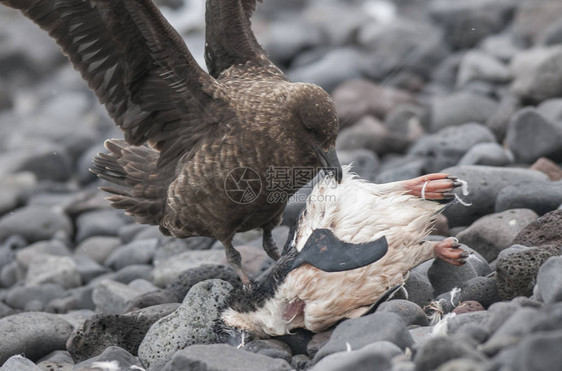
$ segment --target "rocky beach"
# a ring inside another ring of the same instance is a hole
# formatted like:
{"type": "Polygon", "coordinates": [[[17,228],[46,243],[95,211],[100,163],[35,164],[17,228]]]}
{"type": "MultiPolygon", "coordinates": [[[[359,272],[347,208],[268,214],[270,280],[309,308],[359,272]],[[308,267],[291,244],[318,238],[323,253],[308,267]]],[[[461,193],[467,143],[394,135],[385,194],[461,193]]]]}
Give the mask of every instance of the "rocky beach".
{"type": "MultiPolygon", "coordinates": [[[[557,0],[482,0],[461,2],[450,0],[263,0],[252,19],[253,30],[270,57],[292,80],[318,84],[334,97],[341,127],[336,145],[341,164],[353,164],[353,171],[371,182],[385,183],[442,171],[468,182],[469,194],[461,198],[471,206],[452,205],[439,219],[431,240],[455,237],[471,255],[464,266],[456,267],[439,260],[429,260],[412,270],[403,288],[370,315],[343,321],[318,335],[304,330],[274,339],[251,340],[241,348],[221,343],[213,327],[231,290],[240,286],[239,278],[227,264],[222,243],[206,237],[179,239],[163,236],[157,227],[135,224],[132,217],[110,207],[98,187],[106,184],[89,171],[94,156],[103,149],[105,139],[124,137],[50,37],[18,12],[0,5],[0,371],[78,370],[291,370],[500,371],[559,370],[562,364],[562,97],[562,3],[557,0]]],[[[156,2],[172,25],[181,33],[194,57],[204,67],[204,0],[161,0],[156,2]]],[[[274,263],[261,248],[261,231],[240,233],[233,240],[252,279],[266,271],[274,263]]],[[[285,210],[282,224],[272,232],[277,245],[282,247],[312,188],[307,186],[297,192],[285,210]]]]}

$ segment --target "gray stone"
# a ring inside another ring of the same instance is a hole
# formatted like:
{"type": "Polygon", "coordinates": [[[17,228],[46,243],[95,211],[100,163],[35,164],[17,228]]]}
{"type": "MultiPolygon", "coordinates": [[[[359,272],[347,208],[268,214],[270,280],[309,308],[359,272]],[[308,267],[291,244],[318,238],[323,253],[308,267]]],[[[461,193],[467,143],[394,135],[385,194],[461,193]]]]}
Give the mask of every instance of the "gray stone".
{"type": "Polygon", "coordinates": [[[0,241],[4,240],[8,237],[14,235],[20,235],[29,242],[51,239],[57,232],[62,231],[68,236],[72,235],[73,228],[72,223],[68,217],[62,212],[49,208],[38,206],[27,206],[18,209],[0,218],[0,241]]]}
{"type": "Polygon", "coordinates": [[[514,239],[520,231],[530,223],[538,218],[537,214],[533,211],[528,209],[511,209],[503,212],[487,215],[477,220],[468,228],[456,235],[460,243],[466,244],[478,252],[489,262],[493,261],[502,250],[511,246],[514,239]]]}
{"type": "Polygon", "coordinates": [[[29,266],[37,256],[52,256],[67,257],[72,254],[70,249],[62,241],[55,239],[47,241],[40,241],[19,249],[17,249],[16,258],[20,272],[23,276],[27,270],[29,266]]]}
{"type": "Polygon", "coordinates": [[[433,336],[433,331],[434,327],[430,326],[425,326],[421,327],[414,327],[409,329],[410,334],[414,340],[415,344],[420,344],[424,342],[433,336]]]}
{"type": "Polygon", "coordinates": [[[213,330],[213,324],[220,315],[219,311],[225,304],[226,297],[233,288],[229,283],[219,280],[208,280],[199,283],[192,287],[179,308],[174,312],[156,322],[150,329],[141,344],[138,353],[143,365],[149,367],[167,362],[177,350],[182,349],[193,344],[210,344],[218,342],[217,336],[213,330]]]}
{"type": "Polygon", "coordinates": [[[361,178],[373,181],[380,164],[377,154],[372,151],[364,149],[359,149],[355,150],[338,150],[338,157],[342,165],[352,165],[351,171],[357,174],[361,178]]]}
{"type": "Polygon", "coordinates": [[[293,356],[290,363],[292,367],[296,370],[303,370],[308,369],[312,366],[312,362],[309,357],[303,354],[298,354],[294,356],[293,356]]]}
{"type": "Polygon", "coordinates": [[[509,317],[518,310],[520,309],[520,306],[512,302],[498,302],[491,305],[488,309],[488,317],[483,321],[482,325],[486,327],[489,331],[491,335],[492,334],[499,329],[509,317]]]}
{"type": "Polygon", "coordinates": [[[552,98],[544,101],[539,104],[536,108],[539,114],[540,114],[546,119],[552,122],[557,122],[562,121],[562,98],[552,98]]]}
{"type": "Polygon", "coordinates": [[[292,354],[290,347],[282,341],[273,339],[259,339],[251,341],[244,346],[243,349],[250,352],[267,356],[273,358],[283,359],[288,362],[291,362],[292,354]]]}
{"type": "Polygon", "coordinates": [[[295,68],[288,71],[287,76],[293,81],[312,83],[316,84],[328,91],[332,91],[339,84],[347,80],[360,77],[359,69],[362,70],[362,65],[367,63],[367,54],[357,49],[349,47],[345,47],[329,51],[319,59],[312,62],[306,65],[295,68]]]}
{"type": "Polygon", "coordinates": [[[447,319],[446,328],[448,335],[452,335],[457,333],[461,329],[466,326],[471,325],[482,325],[488,319],[489,315],[486,311],[480,310],[482,311],[469,312],[458,314],[451,317],[447,319]]]}
{"type": "Polygon", "coordinates": [[[481,123],[485,123],[489,117],[497,111],[499,104],[492,99],[472,93],[460,91],[446,96],[434,96],[431,101],[431,118],[430,131],[435,132],[449,126],[457,126],[472,122],[481,123]]]}
{"type": "Polygon", "coordinates": [[[424,278],[419,274],[417,274],[412,271],[410,271],[409,277],[404,286],[404,288],[408,294],[408,300],[416,304],[422,308],[428,304],[434,296],[433,292],[433,288],[429,282],[426,274],[424,278]]]}
{"type": "Polygon", "coordinates": [[[403,90],[383,85],[378,85],[369,80],[363,79],[354,79],[345,82],[336,88],[332,94],[340,122],[341,127],[349,126],[355,123],[363,117],[369,115],[380,118],[383,118],[396,107],[401,104],[408,103],[413,103],[415,100],[411,94],[403,90]]]}
{"type": "Polygon", "coordinates": [[[120,210],[97,210],[81,214],[76,220],[77,230],[76,241],[81,242],[89,237],[96,236],[117,236],[119,229],[126,224],[132,222],[132,217],[126,215],[120,210]]]}
{"type": "Polygon", "coordinates": [[[5,301],[11,307],[18,309],[24,309],[29,301],[34,300],[39,300],[44,305],[45,305],[52,300],[58,298],[62,298],[68,295],[65,291],[63,287],[57,284],[43,284],[45,285],[33,286],[16,286],[11,289],[6,296],[5,301]]]}
{"type": "Polygon", "coordinates": [[[405,151],[410,142],[400,134],[391,132],[382,122],[371,116],[364,116],[357,123],[350,127],[343,128],[338,135],[336,146],[337,150],[343,150],[366,149],[374,152],[379,155],[384,155],[388,153],[401,153],[405,151]]]}
{"type": "Polygon", "coordinates": [[[489,330],[484,327],[481,323],[465,323],[456,330],[453,336],[475,347],[480,344],[484,343],[485,341],[489,339],[490,334],[489,330]]]}
{"type": "Polygon", "coordinates": [[[199,344],[189,346],[175,353],[169,362],[159,369],[163,371],[188,370],[214,370],[218,371],[241,370],[253,370],[273,371],[292,370],[291,366],[284,360],[271,358],[263,355],[248,352],[223,344],[203,345],[199,344]]]}
{"type": "Polygon", "coordinates": [[[471,48],[488,35],[495,34],[502,30],[508,23],[511,18],[515,4],[514,2],[505,0],[504,1],[482,0],[466,3],[452,2],[445,0],[434,0],[430,2],[429,10],[430,14],[444,29],[444,38],[451,47],[455,49],[471,48]]]}
{"type": "Polygon", "coordinates": [[[26,148],[27,152],[20,159],[20,161],[15,161],[14,164],[13,172],[23,172],[27,171],[32,173],[36,176],[38,180],[50,180],[60,182],[66,181],[70,178],[72,171],[71,167],[72,165],[70,155],[66,149],[59,144],[44,141],[39,144],[26,148]]]}
{"type": "Polygon", "coordinates": [[[102,266],[88,256],[80,255],[74,255],[72,258],[76,264],[77,270],[81,278],[82,282],[86,284],[95,278],[101,275],[109,272],[108,268],[102,266]]]}
{"type": "Polygon", "coordinates": [[[463,358],[457,358],[459,359],[454,359],[446,362],[441,365],[436,371],[483,371],[487,369],[487,365],[484,362],[471,359],[463,358]]]}
{"type": "Polygon", "coordinates": [[[428,276],[434,290],[435,294],[439,295],[440,294],[451,290],[456,287],[460,286],[462,283],[478,276],[477,272],[469,263],[462,266],[454,266],[440,259],[435,259],[428,271],[428,276]]]}
{"type": "Polygon", "coordinates": [[[32,360],[36,360],[56,350],[61,350],[65,349],[65,344],[73,329],[69,323],[56,315],[46,313],[34,312],[28,312],[14,315],[0,319],[0,338],[2,338],[2,347],[0,347],[0,364],[5,362],[10,357],[16,354],[25,353],[26,357],[32,360]]]}
{"type": "Polygon", "coordinates": [[[562,363],[562,353],[559,351],[562,344],[562,330],[550,332],[540,332],[524,338],[516,347],[511,360],[510,365],[514,371],[523,371],[530,370],[543,371],[556,370],[562,363]]]}
{"type": "Polygon", "coordinates": [[[458,339],[442,336],[438,336],[428,340],[422,344],[415,356],[414,361],[416,365],[416,370],[423,371],[431,371],[436,369],[441,365],[450,360],[458,358],[465,358],[481,362],[485,361],[485,356],[475,350],[469,345],[458,339]]]}
{"type": "Polygon", "coordinates": [[[501,189],[509,185],[517,183],[526,180],[544,180],[548,177],[543,173],[532,170],[512,168],[504,168],[485,166],[458,166],[441,170],[442,172],[456,176],[468,182],[469,190],[469,195],[465,196],[460,195],[464,201],[471,203],[471,207],[465,207],[459,204],[449,207],[444,213],[448,219],[450,227],[463,226],[469,225],[479,218],[483,216],[494,212],[496,198],[501,189]]]}
{"type": "Polygon", "coordinates": [[[497,212],[516,208],[527,208],[535,211],[537,214],[542,215],[550,211],[556,210],[562,202],[562,181],[555,182],[547,180],[545,181],[525,181],[503,188],[498,194],[496,200],[495,209],[497,212]]]}
{"type": "Polygon", "coordinates": [[[347,349],[347,343],[353,349],[359,349],[371,343],[379,341],[388,341],[396,345],[401,349],[405,349],[413,344],[413,340],[407,329],[404,321],[399,315],[392,313],[377,313],[354,319],[346,320],[337,326],[331,336],[327,344],[322,347],[314,357],[314,362],[317,362],[323,358],[333,353],[344,351],[347,349]]]}
{"type": "Polygon", "coordinates": [[[474,165],[497,166],[505,166],[513,163],[513,155],[505,150],[498,143],[492,142],[487,143],[479,143],[470,148],[459,161],[457,165],[474,165]]]}
{"type": "Polygon", "coordinates": [[[384,302],[377,308],[377,312],[386,312],[398,314],[405,322],[409,326],[411,325],[428,326],[429,322],[424,312],[421,307],[414,303],[410,301],[401,299],[395,299],[384,302]]]}
{"type": "Polygon", "coordinates": [[[43,368],[38,367],[35,363],[21,355],[15,355],[6,360],[0,369],[3,371],[41,371],[43,368]]]}
{"type": "Polygon", "coordinates": [[[96,306],[96,311],[111,314],[123,314],[130,301],[140,295],[152,290],[152,288],[142,289],[136,288],[130,284],[126,285],[122,283],[111,280],[103,280],[96,285],[92,295],[93,301],[96,306]]]}
{"type": "MultiPolygon", "coordinates": [[[[150,265],[132,265],[125,267],[111,275],[110,279],[123,283],[127,284],[137,279],[144,279],[148,281],[151,281],[153,267],[150,265]]],[[[98,277],[100,278],[104,276],[98,277]]]]}
{"type": "Polygon", "coordinates": [[[502,61],[510,61],[517,54],[522,50],[522,46],[517,43],[514,39],[513,35],[509,32],[505,32],[499,34],[491,35],[485,38],[480,44],[479,48],[486,52],[488,54],[497,58],[502,61]]]}
{"type": "Polygon", "coordinates": [[[133,355],[137,355],[138,348],[149,329],[156,321],[176,310],[179,304],[176,303],[172,304],[165,304],[149,307],[122,315],[113,315],[100,313],[90,317],[76,330],[72,334],[67,343],[67,348],[75,361],[81,362],[102,353],[107,348],[112,345],[119,346],[133,355]]]}
{"type": "Polygon", "coordinates": [[[512,117],[507,130],[506,137],[507,146],[514,154],[516,161],[527,164],[531,164],[541,157],[546,157],[555,161],[562,160],[562,149],[560,145],[562,141],[562,125],[548,120],[541,115],[535,108],[527,107],[519,111],[512,117]]]}
{"type": "Polygon", "coordinates": [[[37,361],[37,366],[42,370],[71,371],[75,363],[68,351],[57,350],[53,352],[42,358],[37,361]]]}
{"type": "Polygon", "coordinates": [[[135,357],[125,350],[117,346],[110,346],[97,356],[76,364],[73,370],[80,371],[88,371],[94,369],[99,369],[103,367],[107,369],[126,370],[141,369],[141,365],[137,357],[135,357]]]}
{"type": "Polygon", "coordinates": [[[103,236],[93,236],[88,238],[83,241],[77,246],[75,254],[78,255],[84,255],[89,257],[98,263],[103,264],[107,258],[115,249],[121,245],[121,241],[117,237],[103,236]]]}
{"type": "Polygon", "coordinates": [[[444,168],[456,165],[470,148],[479,143],[494,142],[495,138],[492,132],[486,127],[482,125],[473,123],[463,124],[463,125],[445,128],[436,133],[422,137],[412,146],[408,149],[408,155],[415,157],[426,157],[425,171],[429,172],[437,172],[444,168]]]}
{"type": "Polygon", "coordinates": [[[562,46],[555,46],[548,48],[535,48],[524,51],[516,55],[511,64],[511,69],[515,78],[511,87],[512,91],[521,98],[537,102],[562,95],[562,46]]]}
{"type": "Polygon", "coordinates": [[[513,26],[512,34],[521,41],[529,45],[536,43],[540,40],[540,35],[554,22],[560,19],[562,12],[562,5],[556,1],[548,0],[539,0],[532,3],[523,2],[518,4],[513,26]]]}
{"type": "MultiPolygon", "coordinates": [[[[199,266],[203,264],[220,264],[221,259],[224,257],[224,250],[218,250],[196,251],[189,251],[164,259],[159,259],[154,261],[154,268],[152,274],[152,282],[159,287],[165,287],[169,284],[174,281],[185,271],[199,266]]],[[[241,253],[244,261],[245,255],[241,253]]]]}
{"type": "Polygon", "coordinates": [[[518,296],[531,296],[532,294],[538,272],[541,265],[549,258],[560,254],[560,247],[549,245],[533,248],[517,253],[510,254],[503,258],[497,260],[496,272],[497,286],[501,300],[509,300],[518,296]]]}
{"type": "Polygon", "coordinates": [[[76,264],[72,258],[63,256],[64,257],[45,255],[37,255],[30,263],[25,280],[26,285],[33,286],[49,283],[59,284],[66,289],[81,286],[82,282],[76,264]]]}
{"type": "Polygon", "coordinates": [[[375,179],[375,182],[380,184],[415,178],[423,174],[427,161],[426,159],[413,156],[406,156],[397,158],[390,160],[386,160],[381,167],[378,174],[375,179]]]}
{"type": "Polygon", "coordinates": [[[310,371],[324,371],[349,370],[362,371],[382,371],[389,370],[392,366],[391,362],[392,358],[402,354],[401,349],[396,345],[386,341],[378,341],[367,345],[358,350],[354,350],[332,354],[324,358],[315,365],[310,371]]]}
{"type": "Polygon", "coordinates": [[[508,68],[494,57],[484,52],[474,50],[466,53],[463,57],[459,67],[459,71],[457,77],[457,86],[462,87],[471,81],[487,81],[497,83],[505,83],[511,81],[511,74],[508,68]]]}
{"type": "Polygon", "coordinates": [[[460,285],[461,292],[459,300],[462,302],[470,300],[474,300],[481,304],[485,308],[487,308],[494,303],[500,301],[499,293],[497,288],[496,279],[493,277],[488,278],[484,277],[476,277],[467,281],[460,285]]]}
{"type": "Polygon", "coordinates": [[[154,258],[158,244],[158,240],[154,239],[150,239],[146,240],[137,240],[117,248],[109,255],[104,264],[114,270],[118,270],[126,266],[141,264],[150,264],[154,258]]]}
{"type": "Polygon", "coordinates": [[[562,229],[562,210],[559,209],[548,213],[542,216],[535,221],[531,223],[520,232],[516,237],[513,244],[520,244],[526,246],[531,246],[554,245],[562,246],[562,237],[560,233],[562,229]]]}
{"type": "Polygon", "coordinates": [[[546,303],[550,303],[562,301],[562,256],[558,256],[554,257],[550,257],[540,268],[537,277],[537,296],[541,298],[546,303]]]}

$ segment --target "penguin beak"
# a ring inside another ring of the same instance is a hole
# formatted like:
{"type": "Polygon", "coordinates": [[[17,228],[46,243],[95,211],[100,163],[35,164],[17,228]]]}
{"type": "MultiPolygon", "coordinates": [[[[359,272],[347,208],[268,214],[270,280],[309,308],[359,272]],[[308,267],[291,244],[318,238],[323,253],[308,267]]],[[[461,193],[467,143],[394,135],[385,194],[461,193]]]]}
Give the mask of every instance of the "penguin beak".
{"type": "Polygon", "coordinates": [[[328,151],[324,151],[319,147],[313,144],[313,147],[324,170],[333,175],[337,182],[340,183],[342,179],[343,174],[341,166],[336,152],[335,147],[332,146],[328,151]]]}

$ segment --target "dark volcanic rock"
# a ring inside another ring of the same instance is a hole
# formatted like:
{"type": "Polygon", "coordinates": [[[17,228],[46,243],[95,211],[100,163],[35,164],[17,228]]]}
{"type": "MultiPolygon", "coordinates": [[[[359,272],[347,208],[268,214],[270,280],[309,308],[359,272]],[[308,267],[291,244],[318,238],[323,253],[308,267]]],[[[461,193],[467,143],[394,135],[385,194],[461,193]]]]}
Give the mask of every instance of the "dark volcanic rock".
{"type": "Polygon", "coordinates": [[[438,172],[444,168],[456,165],[463,156],[470,148],[479,143],[494,142],[495,138],[493,134],[489,129],[482,125],[473,123],[468,123],[463,125],[445,128],[434,134],[421,137],[408,151],[408,155],[415,157],[426,157],[425,171],[430,172],[438,172]]]}
{"type": "Polygon", "coordinates": [[[532,295],[538,272],[541,265],[549,258],[560,254],[560,247],[551,245],[532,248],[521,252],[510,254],[499,259],[496,266],[496,276],[499,295],[502,300],[509,300],[518,296],[528,296],[532,295]]]}
{"type": "Polygon", "coordinates": [[[0,337],[2,340],[2,345],[0,348],[0,364],[4,362],[13,355],[24,353],[30,360],[36,360],[52,352],[52,351],[65,349],[65,343],[71,334],[73,329],[71,324],[56,315],[38,312],[28,312],[14,315],[0,319],[0,337]]]}
{"type": "Polygon", "coordinates": [[[264,339],[262,340],[255,340],[251,341],[244,346],[243,349],[249,352],[259,354],[273,358],[283,359],[288,362],[290,362],[292,357],[292,353],[290,347],[283,342],[279,340],[269,339],[264,339]]]}
{"type": "Polygon", "coordinates": [[[558,208],[562,203],[562,181],[553,182],[548,180],[542,180],[540,181],[526,181],[503,188],[497,195],[495,208],[496,212],[517,208],[526,208],[531,209],[541,215],[558,208]]]}
{"type": "Polygon", "coordinates": [[[542,216],[535,221],[526,226],[515,238],[513,242],[515,244],[520,244],[526,246],[530,246],[553,245],[562,246],[562,236],[560,232],[562,229],[562,210],[554,210],[542,216]]]}
{"type": "Polygon", "coordinates": [[[163,304],[146,308],[123,315],[97,314],[87,319],[80,328],[75,331],[69,339],[67,343],[67,348],[76,362],[81,362],[102,353],[107,348],[112,345],[119,346],[136,357],[138,348],[151,325],[161,318],[168,315],[177,309],[180,304],[163,304]]]}
{"type": "Polygon", "coordinates": [[[84,241],[86,238],[94,236],[117,236],[120,228],[126,224],[132,222],[132,218],[126,215],[120,210],[98,210],[81,214],[76,220],[77,230],[76,240],[80,242],[84,241]]]}
{"type": "Polygon", "coordinates": [[[429,322],[424,312],[421,307],[414,303],[408,300],[398,299],[394,300],[390,300],[382,303],[377,310],[377,312],[386,312],[398,314],[406,323],[409,327],[411,325],[428,326],[429,322]]]}
{"type": "Polygon", "coordinates": [[[274,359],[260,354],[256,354],[235,348],[224,344],[202,345],[190,345],[186,348],[175,353],[170,361],[165,364],[160,370],[165,371],[188,370],[214,370],[218,371],[241,370],[252,370],[275,371],[292,370],[291,366],[285,361],[280,359],[274,359]]]}
{"type": "Polygon", "coordinates": [[[489,262],[493,261],[498,255],[500,251],[512,245],[514,239],[521,230],[530,223],[537,219],[537,214],[531,210],[527,209],[514,209],[499,213],[487,215],[477,220],[469,227],[456,235],[460,243],[467,245],[478,252],[489,262]]]}
{"type": "Polygon", "coordinates": [[[505,166],[511,164],[513,161],[513,155],[501,147],[498,143],[491,142],[489,143],[480,143],[475,145],[467,151],[463,157],[459,160],[458,165],[473,165],[496,166],[505,166]]]}
{"type": "Polygon", "coordinates": [[[468,208],[458,204],[450,207],[443,213],[448,217],[450,227],[469,225],[477,219],[483,216],[494,212],[496,198],[501,189],[507,186],[526,180],[543,180],[548,179],[546,175],[537,171],[525,169],[492,167],[486,166],[455,166],[441,171],[458,177],[468,182],[470,192],[468,196],[461,196],[463,200],[473,204],[468,208]]]}
{"type": "Polygon", "coordinates": [[[169,284],[166,289],[167,292],[174,295],[181,301],[193,286],[198,283],[210,279],[219,279],[230,283],[233,287],[237,287],[241,284],[238,277],[230,266],[210,264],[205,264],[185,271],[174,281],[169,284]]]}
{"type": "Polygon", "coordinates": [[[178,309],[169,315],[156,322],[149,330],[141,344],[138,351],[139,356],[145,366],[153,366],[167,362],[177,350],[193,344],[210,344],[219,342],[216,334],[213,329],[213,324],[219,316],[219,311],[225,304],[226,297],[233,288],[230,284],[221,280],[208,280],[199,283],[192,287],[178,309]]]}
{"type": "Polygon", "coordinates": [[[69,218],[63,213],[48,207],[38,206],[27,206],[16,210],[12,213],[6,215],[0,218],[0,241],[4,240],[10,236],[15,235],[19,235],[29,242],[51,239],[57,232],[62,231],[68,236],[72,235],[73,227],[69,218]]]}
{"type": "Polygon", "coordinates": [[[485,308],[487,308],[494,303],[500,301],[499,293],[497,287],[496,279],[493,277],[489,278],[483,277],[476,277],[464,282],[459,288],[461,289],[459,301],[463,302],[472,300],[477,302],[485,308]]]}
{"type": "Polygon", "coordinates": [[[440,259],[435,259],[428,271],[428,276],[436,295],[449,291],[456,287],[460,286],[462,283],[478,276],[477,272],[472,265],[468,264],[458,267],[459,266],[454,266],[440,259]]]}
{"type": "Polygon", "coordinates": [[[360,318],[347,320],[338,325],[335,329],[327,344],[320,349],[314,358],[315,362],[333,353],[347,350],[346,344],[350,345],[352,349],[359,349],[371,343],[384,340],[392,343],[403,349],[409,347],[413,344],[413,340],[407,329],[404,321],[399,315],[392,313],[376,313],[360,318]]]}
{"type": "Polygon", "coordinates": [[[118,270],[126,266],[138,264],[150,264],[154,258],[158,244],[158,239],[148,239],[146,240],[139,240],[133,241],[126,245],[121,246],[112,251],[112,252],[105,261],[104,264],[114,270],[118,270]]]}

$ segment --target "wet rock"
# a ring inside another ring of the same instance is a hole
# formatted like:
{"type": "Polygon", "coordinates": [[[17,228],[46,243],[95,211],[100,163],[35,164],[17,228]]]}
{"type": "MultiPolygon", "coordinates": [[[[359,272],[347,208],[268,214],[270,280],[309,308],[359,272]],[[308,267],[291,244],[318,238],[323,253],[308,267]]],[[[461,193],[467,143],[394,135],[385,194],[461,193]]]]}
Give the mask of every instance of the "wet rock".
{"type": "Polygon", "coordinates": [[[538,297],[542,299],[546,303],[550,303],[562,301],[562,256],[556,256],[548,259],[540,268],[537,277],[537,288],[536,292],[538,297]]]}
{"type": "Polygon", "coordinates": [[[562,124],[551,122],[545,118],[534,108],[530,107],[526,107],[519,111],[512,117],[507,130],[506,137],[506,142],[508,147],[513,153],[517,162],[531,164],[542,156],[555,160],[562,160],[562,150],[559,145],[562,140],[562,124]]]}
{"type": "Polygon", "coordinates": [[[491,99],[472,93],[461,91],[444,96],[434,96],[431,101],[431,108],[430,131],[435,132],[449,126],[456,126],[471,123],[485,123],[491,115],[492,115],[498,110],[498,103],[491,99]]]}
{"type": "Polygon", "coordinates": [[[315,365],[311,370],[314,371],[325,371],[348,370],[365,371],[369,370],[378,371],[389,370],[392,366],[391,359],[403,353],[398,346],[387,341],[379,341],[374,343],[369,344],[358,350],[353,350],[345,352],[340,352],[332,354],[324,358],[315,365]]]}
{"type": "Polygon", "coordinates": [[[505,150],[497,143],[493,142],[487,143],[478,143],[468,150],[459,161],[457,165],[474,165],[497,166],[505,166],[513,163],[513,155],[505,150]]]}
{"type": "Polygon", "coordinates": [[[415,157],[417,156],[426,158],[425,170],[428,172],[437,172],[444,168],[455,165],[471,147],[479,143],[494,142],[495,138],[491,131],[483,125],[471,123],[458,126],[445,128],[434,134],[425,136],[419,139],[408,151],[409,155],[415,157]]]}
{"type": "Polygon", "coordinates": [[[557,165],[553,162],[547,158],[541,157],[530,167],[534,170],[540,171],[548,175],[549,179],[552,181],[557,181],[562,180],[562,168],[557,165]]]}
{"type": "Polygon", "coordinates": [[[511,69],[514,75],[514,80],[511,89],[515,94],[524,99],[536,102],[540,102],[546,99],[560,96],[562,93],[562,45],[548,48],[534,48],[520,53],[512,60],[511,69]]]}
{"type": "Polygon", "coordinates": [[[536,247],[517,253],[510,254],[498,260],[496,267],[496,276],[499,295],[502,300],[509,300],[518,296],[532,296],[533,289],[540,266],[549,258],[560,254],[560,246],[548,246],[536,247]]]}
{"type": "Polygon", "coordinates": [[[348,343],[352,349],[359,349],[371,343],[379,341],[388,341],[396,345],[401,349],[405,349],[413,344],[413,340],[406,327],[405,323],[401,317],[393,313],[376,313],[363,317],[344,321],[337,326],[331,336],[327,344],[322,347],[314,357],[314,362],[317,362],[323,358],[333,353],[345,351],[348,343]]]}
{"type": "Polygon", "coordinates": [[[244,346],[243,349],[249,352],[259,354],[273,358],[283,359],[288,362],[291,362],[292,354],[291,350],[288,345],[287,345],[281,341],[272,339],[264,339],[262,340],[255,340],[251,341],[244,346]]]}
{"type": "Polygon", "coordinates": [[[542,180],[546,179],[546,175],[536,171],[524,169],[491,167],[487,166],[458,166],[441,170],[444,172],[458,177],[468,182],[469,192],[468,196],[461,196],[463,200],[472,204],[469,208],[458,204],[450,207],[443,213],[448,217],[450,227],[469,225],[479,218],[483,216],[494,212],[496,198],[501,189],[509,185],[517,183],[526,180],[542,180]]]}
{"type": "Polygon", "coordinates": [[[496,200],[495,210],[500,211],[517,208],[526,208],[534,210],[537,214],[542,215],[550,211],[557,209],[562,202],[562,181],[553,182],[548,180],[542,181],[525,181],[503,188],[498,194],[496,200]]]}
{"type": "MultiPolygon", "coordinates": [[[[162,364],[170,360],[176,351],[193,344],[210,344],[218,342],[217,334],[213,330],[213,324],[219,316],[219,311],[224,305],[227,296],[232,289],[231,285],[224,281],[218,280],[208,280],[199,283],[192,287],[178,309],[174,312],[156,322],[147,333],[139,348],[138,353],[143,365],[150,367],[158,364],[162,364]]],[[[216,354],[213,358],[217,359],[216,354]]]]}
{"type": "Polygon", "coordinates": [[[74,360],[81,362],[104,352],[105,349],[112,345],[119,346],[136,357],[138,348],[149,329],[157,320],[170,314],[178,308],[179,304],[175,303],[173,304],[164,304],[146,308],[123,315],[115,315],[100,313],[89,318],[72,334],[67,343],[67,347],[74,360]]]}
{"type": "Polygon", "coordinates": [[[199,344],[189,346],[175,353],[169,362],[168,362],[160,369],[163,371],[186,370],[192,369],[195,367],[204,370],[210,370],[225,371],[234,369],[247,370],[254,369],[268,371],[274,371],[291,370],[291,366],[284,360],[271,358],[266,356],[240,350],[230,346],[222,344],[203,345],[199,344]],[[218,357],[219,353],[222,356],[218,357]]]}
{"type": "Polygon", "coordinates": [[[467,245],[478,252],[489,262],[493,261],[498,255],[500,251],[512,245],[513,241],[519,232],[530,223],[534,221],[538,218],[537,214],[533,211],[528,209],[511,209],[503,212],[487,215],[477,220],[469,227],[456,235],[460,243],[467,245]]]}
{"type": "Polygon", "coordinates": [[[376,311],[382,313],[386,312],[398,314],[405,322],[409,326],[411,325],[428,326],[429,322],[424,312],[421,307],[414,303],[408,300],[399,299],[391,300],[382,303],[376,311]]]}
{"type": "Polygon", "coordinates": [[[61,231],[67,235],[71,236],[73,229],[72,224],[69,218],[61,212],[50,208],[38,206],[27,206],[18,209],[0,218],[0,241],[4,240],[8,237],[14,235],[19,235],[29,242],[33,242],[51,239],[57,232],[61,231]]]}
{"type": "Polygon", "coordinates": [[[85,371],[93,369],[99,369],[100,366],[113,369],[124,370],[141,369],[141,365],[137,357],[135,357],[125,350],[117,346],[110,346],[97,356],[84,361],[77,364],[73,369],[78,371],[83,370],[85,371]]]}
{"type": "Polygon", "coordinates": [[[513,242],[515,244],[520,244],[526,246],[531,246],[554,245],[562,246],[562,238],[559,231],[562,230],[562,210],[554,210],[542,216],[535,221],[526,226],[516,237],[513,242]]]}
{"type": "Polygon", "coordinates": [[[429,371],[437,369],[439,366],[450,360],[458,358],[465,358],[480,362],[483,362],[485,359],[484,355],[475,350],[463,341],[449,337],[439,336],[430,339],[423,343],[416,354],[414,361],[416,365],[416,370],[425,371],[429,371]]]}
{"type": "Polygon", "coordinates": [[[150,264],[156,252],[158,244],[158,240],[154,239],[150,239],[146,240],[138,240],[114,249],[105,261],[104,264],[114,270],[118,270],[126,266],[140,264],[150,264]]]}
{"type": "Polygon", "coordinates": [[[410,94],[402,90],[386,86],[378,85],[370,81],[362,79],[355,79],[346,82],[337,87],[332,94],[336,108],[342,127],[352,125],[364,116],[371,115],[376,117],[383,118],[399,104],[414,102],[414,97],[410,94]]]}
{"type": "Polygon", "coordinates": [[[55,315],[46,313],[34,312],[27,312],[14,315],[0,319],[0,336],[3,340],[0,349],[0,363],[4,363],[9,357],[16,354],[25,353],[26,357],[32,360],[36,360],[56,350],[61,350],[65,349],[65,344],[73,329],[71,325],[66,321],[55,315]]]}

